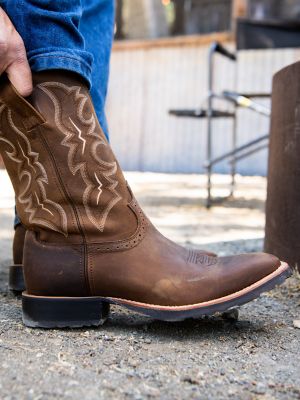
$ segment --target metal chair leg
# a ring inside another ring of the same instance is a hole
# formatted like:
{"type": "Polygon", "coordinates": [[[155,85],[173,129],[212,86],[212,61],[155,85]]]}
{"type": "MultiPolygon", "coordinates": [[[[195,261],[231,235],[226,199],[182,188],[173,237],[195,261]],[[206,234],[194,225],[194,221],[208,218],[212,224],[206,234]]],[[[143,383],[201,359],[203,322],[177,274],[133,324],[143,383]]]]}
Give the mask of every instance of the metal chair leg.
{"type": "MultiPolygon", "coordinates": [[[[236,180],[235,182],[236,172],[236,158],[234,154],[231,164],[231,179],[230,196],[232,197],[234,194],[235,186],[236,180]]],[[[235,106],[235,116],[233,120],[232,139],[232,150],[233,152],[236,148],[237,142],[237,117],[236,115],[237,109],[235,106]]]]}
{"type": "Polygon", "coordinates": [[[208,97],[207,118],[207,165],[208,163],[207,172],[207,194],[206,209],[210,208],[212,203],[212,197],[211,193],[212,185],[211,179],[212,171],[212,166],[211,162],[212,156],[212,124],[213,102],[213,97],[214,75],[213,71],[214,69],[214,56],[215,48],[216,47],[212,46],[209,52],[208,63],[208,89],[209,93],[208,97]]]}

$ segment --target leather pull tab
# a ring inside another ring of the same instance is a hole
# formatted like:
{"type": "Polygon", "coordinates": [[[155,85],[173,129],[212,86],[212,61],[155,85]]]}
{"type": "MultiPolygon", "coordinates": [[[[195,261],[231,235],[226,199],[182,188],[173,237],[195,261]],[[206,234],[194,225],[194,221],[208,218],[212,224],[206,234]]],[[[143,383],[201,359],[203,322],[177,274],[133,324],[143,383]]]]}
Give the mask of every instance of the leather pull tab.
{"type": "Polygon", "coordinates": [[[25,129],[29,131],[45,122],[44,117],[23,97],[19,94],[15,88],[11,83],[8,78],[6,74],[0,75],[0,103],[4,104],[11,110],[15,112],[22,117],[22,122],[25,129]]]}

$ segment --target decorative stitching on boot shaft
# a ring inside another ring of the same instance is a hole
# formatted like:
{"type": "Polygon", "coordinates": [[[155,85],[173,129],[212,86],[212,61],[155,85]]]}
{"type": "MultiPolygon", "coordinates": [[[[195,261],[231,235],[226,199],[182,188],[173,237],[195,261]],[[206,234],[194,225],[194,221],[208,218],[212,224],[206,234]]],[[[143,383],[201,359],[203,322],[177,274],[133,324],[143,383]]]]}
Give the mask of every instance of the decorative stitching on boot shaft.
{"type": "Polygon", "coordinates": [[[128,205],[134,212],[138,220],[138,227],[136,231],[130,238],[122,240],[112,242],[93,244],[89,246],[89,250],[93,252],[114,252],[126,250],[130,249],[136,246],[144,239],[147,229],[149,225],[149,220],[145,215],[135,199],[134,198],[130,204],[128,205]]]}
{"type": "Polygon", "coordinates": [[[82,200],[87,216],[92,223],[100,232],[104,231],[105,225],[110,212],[113,208],[122,198],[120,194],[116,189],[118,185],[118,179],[112,177],[117,174],[118,167],[117,163],[113,158],[113,154],[110,161],[105,161],[100,156],[99,146],[108,146],[108,143],[100,135],[96,130],[96,117],[92,111],[88,118],[84,117],[84,109],[89,100],[88,96],[81,92],[81,86],[68,86],[59,82],[46,82],[36,86],[49,97],[53,104],[55,112],[54,118],[57,129],[65,136],[60,144],[68,148],[68,156],[67,163],[70,171],[74,176],[79,172],[85,184],[82,200]],[[73,101],[76,107],[76,118],[79,122],[75,122],[71,116],[65,116],[66,112],[62,106],[56,91],[61,91],[64,95],[68,95],[68,101],[73,101]],[[104,188],[111,193],[111,199],[108,201],[103,199],[103,194],[104,188]],[[91,162],[87,162],[91,156],[96,163],[99,170],[95,171],[91,162]],[[90,141],[89,145],[90,153],[86,155],[86,148],[87,140],[90,141]],[[101,201],[101,212],[99,204],[101,201]],[[69,123],[67,126],[66,119],[69,123]]]}
{"type": "MultiPolygon", "coordinates": [[[[9,159],[17,164],[17,174],[21,188],[17,192],[17,201],[24,206],[24,212],[28,214],[28,220],[30,224],[54,230],[67,236],[67,217],[65,211],[60,205],[53,201],[47,196],[46,185],[48,185],[48,177],[45,169],[39,160],[39,154],[33,151],[30,142],[24,133],[18,129],[13,120],[13,113],[3,104],[0,108],[0,117],[2,121],[5,117],[5,123],[2,123],[1,126],[9,126],[12,130],[10,137],[14,140],[15,144],[6,137],[4,137],[4,133],[0,130],[0,140],[10,146],[11,151],[5,150],[4,152],[9,159]]],[[[6,134],[9,132],[6,129],[6,134]]]]}

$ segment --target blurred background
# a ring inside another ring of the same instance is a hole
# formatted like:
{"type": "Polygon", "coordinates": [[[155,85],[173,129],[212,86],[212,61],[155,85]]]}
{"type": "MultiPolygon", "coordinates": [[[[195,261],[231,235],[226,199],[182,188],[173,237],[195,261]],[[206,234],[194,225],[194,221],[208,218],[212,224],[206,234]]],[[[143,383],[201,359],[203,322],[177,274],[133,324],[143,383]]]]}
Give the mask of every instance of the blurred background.
{"type": "MultiPolygon", "coordinates": [[[[169,114],[169,110],[206,109],[209,92],[209,72],[208,57],[211,44],[216,41],[237,54],[236,62],[217,54],[213,67],[213,91],[219,93],[228,90],[244,93],[257,93],[261,96],[256,100],[265,110],[269,109],[272,76],[276,71],[300,58],[299,39],[300,0],[117,0],[115,39],[112,56],[110,82],[107,110],[112,144],[123,168],[129,171],[147,171],[181,173],[205,173],[204,163],[207,159],[207,118],[179,117],[169,114]],[[287,34],[291,33],[293,39],[278,44],[276,29],[287,34]],[[253,26],[258,36],[258,47],[251,42],[253,26]],[[265,35],[264,28],[273,31],[265,35]]],[[[235,117],[214,118],[211,129],[212,159],[232,149],[234,139],[236,147],[267,134],[269,130],[269,117],[246,107],[237,107],[232,102],[216,100],[216,107],[225,112],[233,112],[235,117]],[[235,128],[235,138],[231,135],[235,128]]],[[[267,172],[267,145],[236,163],[236,171],[243,175],[256,175],[265,176],[267,172]]],[[[227,159],[214,165],[214,172],[223,174],[230,173],[231,166],[227,159]]]]}

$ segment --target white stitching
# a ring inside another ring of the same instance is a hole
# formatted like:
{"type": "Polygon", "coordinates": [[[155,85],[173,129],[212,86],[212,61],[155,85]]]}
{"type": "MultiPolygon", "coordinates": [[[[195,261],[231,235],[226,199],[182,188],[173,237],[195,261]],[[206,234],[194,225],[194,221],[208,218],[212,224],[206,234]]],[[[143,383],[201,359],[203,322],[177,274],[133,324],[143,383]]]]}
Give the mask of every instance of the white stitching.
{"type": "MultiPolygon", "coordinates": [[[[21,182],[27,176],[28,182],[23,191],[18,196],[18,202],[26,206],[25,207],[24,211],[29,214],[29,223],[43,226],[68,236],[67,229],[67,217],[65,212],[61,206],[55,202],[47,198],[47,194],[44,185],[48,183],[48,177],[45,169],[42,164],[38,161],[39,157],[38,153],[32,151],[31,145],[28,139],[15,125],[12,118],[11,110],[7,109],[7,117],[8,123],[15,133],[22,138],[26,145],[26,150],[23,149],[19,141],[17,142],[23,159],[18,158],[18,152],[14,144],[10,141],[2,136],[0,136],[0,140],[8,144],[12,148],[12,152],[6,151],[5,153],[10,159],[18,164],[18,178],[21,182]],[[43,210],[53,215],[52,211],[43,204],[53,207],[54,211],[58,212],[60,219],[60,226],[57,225],[45,219],[35,217],[38,210],[43,210]],[[34,179],[39,189],[39,194],[35,191],[32,192],[32,183],[34,179]],[[38,207],[34,206],[34,198],[33,193],[37,201],[38,207]],[[32,169],[33,173],[29,170],[32,169]]],[[[0,114],[1,116],[5,108],[6,107],[0,107],[0,114]]]]}
{"type": "Polygon", "coordinates": [[[89,219],[97,229],[103,232],[107,218],[111,210],[122,198],[115,188],[118,186],[118,181],[110,177],[117,173],[118,166],[116,161],[108,162],[103,160],[98,156],[97,151],[98,146],[102,145],[107,146],[107,143],[95,132],[96,122],[93,113],[89,119],[84,118],[83,113],[84,107],[89,98],[80,92],[81,88],[77,86],[69,87],[59,82],[48,82],[37,85],[50,98],[53,103],[55,112],[54,120],[57,127],[65,136],[61,143],[63,145],[69,149],[68,156],[68,166],[71,172],[74,176],[79,170],[86,185],[83,195],[83,204],[89,219]],[[91,193],[96,189],[98,190],[96,204],[97,206],[102,192],[100,183],[98,178],[96,184],[89,178],[88,169],[88,164],[84,158],[79,162],[75,162],[75,156],[78,149],[78,138],[82,143],[82,137],[79,136],[78,128],[81,134],[81,129],[77,127],[76,131],[77,135],[70,129],[62,124],[62,108],[57,97],[49,88],[59,88],[70,94],[74,93],[75,97],[75,101],[79,100],[77,116],[81,123],[88,128],[86,135],[95,138],[91,146],[91,155],[97,163],[106,170],[100,172],[111,185],[106,188],[115,196],[105,205],[99,222],[93,215],[93,209],[89,206],[91,193]]]}

